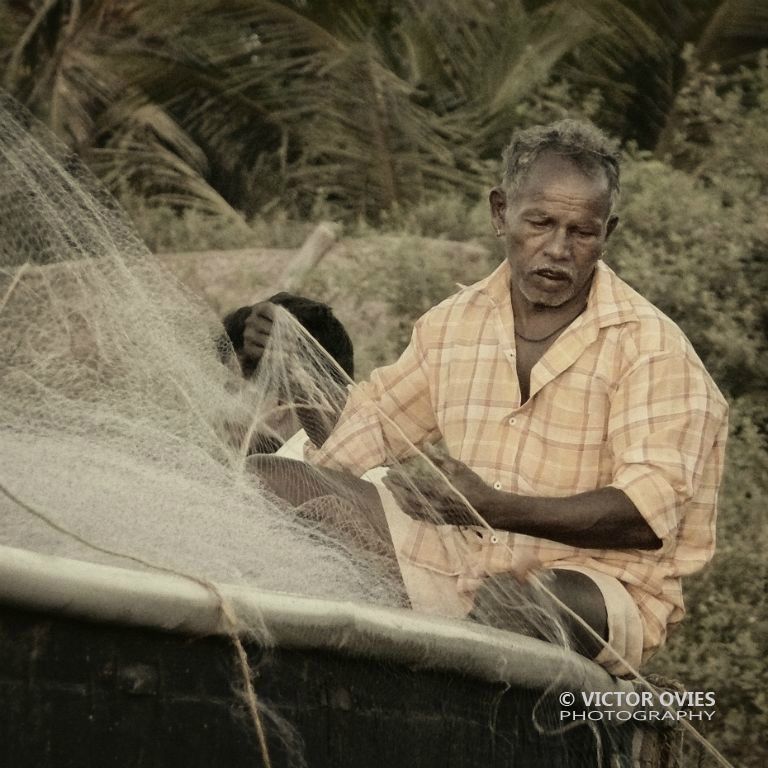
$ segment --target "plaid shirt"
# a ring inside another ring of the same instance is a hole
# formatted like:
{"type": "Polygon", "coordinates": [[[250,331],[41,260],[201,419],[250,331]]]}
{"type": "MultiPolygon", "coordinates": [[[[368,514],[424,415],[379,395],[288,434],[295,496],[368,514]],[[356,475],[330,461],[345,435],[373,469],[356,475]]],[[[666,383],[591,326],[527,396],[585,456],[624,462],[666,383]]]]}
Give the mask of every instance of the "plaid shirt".
{"type": "Polygon", "coordinates": [[[497,489],[532,496],[567,496],[612,485],[626,493],[664,545],[658,550],[582,548],[509,532],[439,526],[413,521],[400,553],[416,565],[458,577],[458,591],[471,593],[485,576],[510,570],[518,556],[532,552],[545,566],[582,565],[619,579],[638,605],[644,625],[644,659],[664,642],[668,626],[680,621],[684,613],[680,577],[700,570],[714,552],[717,491],[722,473],[727,427],[727,404],[683,333],[674,323],[622,281],[602,261],[598,264],[585,311],[560,335],[531,371],[530,398],[522,406],[515,361],[514,322],[509,287],[510,271],[506,260],[491,276],[443,301],[417,321],[410,345],[395,364],[374,371],[369,382],[355,387],[335,431],[320,450],[307,449],[307,456],[313,463],[360,472],[407,456],[411,451],[403,436],[416,445],[443,437],[450,452],[497,489]]]}

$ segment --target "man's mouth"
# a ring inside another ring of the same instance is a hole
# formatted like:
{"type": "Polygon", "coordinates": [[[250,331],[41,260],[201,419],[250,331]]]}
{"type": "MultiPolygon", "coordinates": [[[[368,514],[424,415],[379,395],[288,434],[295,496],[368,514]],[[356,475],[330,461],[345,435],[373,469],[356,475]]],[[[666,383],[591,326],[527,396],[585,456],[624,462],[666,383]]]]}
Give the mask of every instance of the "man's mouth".
{"type": "Polygon", "coordinates": [[[567,282],[572,282],[571,274],[566,271],[548,267],[543,267],[532,271],[533,275],[542,279],[547,282],[549,282],[561,284],[567,282]]]}

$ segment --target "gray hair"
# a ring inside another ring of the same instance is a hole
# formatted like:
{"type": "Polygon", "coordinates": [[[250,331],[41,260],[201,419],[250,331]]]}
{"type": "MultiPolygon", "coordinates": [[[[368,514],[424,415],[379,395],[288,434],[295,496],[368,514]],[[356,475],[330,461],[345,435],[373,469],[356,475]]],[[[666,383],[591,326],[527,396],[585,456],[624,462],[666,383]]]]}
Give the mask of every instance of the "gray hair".
{"type": "Polygon", "coordinates": [[[520,185],[539,156],[546,152],[552,152],[566,156],[588,175],[599,169],[605,172],[609,186],[611,211],[617,202],[620,190],[619,169],[620,156],[617,144],[592,123],[585,120],[565,119],[543,126],[538,126],[516,131],[503,153],[503,172],[502,183],[508,194],[514,192],[520,185]]]}

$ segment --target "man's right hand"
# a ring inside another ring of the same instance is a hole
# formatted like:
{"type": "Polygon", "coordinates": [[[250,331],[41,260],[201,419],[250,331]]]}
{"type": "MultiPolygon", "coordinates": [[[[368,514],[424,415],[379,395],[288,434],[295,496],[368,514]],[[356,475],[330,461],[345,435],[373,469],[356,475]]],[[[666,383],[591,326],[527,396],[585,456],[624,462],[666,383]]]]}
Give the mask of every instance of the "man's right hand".
{"type": "Polygon", "coordinates": [[[272,303],[265,301],[252,306],[251,311],[245,321],[243,336],[243,349],[237,353],[244,376],[250,377],[255,371],[264,354],[272,331],[275,307],[272,303]]]}
{"type": "Polygon", "coordinates": [[[383,484],[393,495],[400,509],[413,519],[438,525],[477,525],[483,523],[478,513],[470,507],[440,478],[427,479],[423,478],[417,480],[396,472],[389,472],[383,479],[383,484]]]}

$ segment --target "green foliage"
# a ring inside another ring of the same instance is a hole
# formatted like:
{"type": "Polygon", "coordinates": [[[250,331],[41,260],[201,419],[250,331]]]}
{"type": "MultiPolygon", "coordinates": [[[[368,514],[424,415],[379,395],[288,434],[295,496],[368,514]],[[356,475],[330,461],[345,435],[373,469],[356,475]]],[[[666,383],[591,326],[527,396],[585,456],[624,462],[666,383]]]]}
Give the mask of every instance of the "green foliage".
{"type": "Polygon", "coordinates": [[[724,207],[722,190],[663,163],[643,156],[625,163],[621,223],[609,248],[609,260],[626,280],[682,326],[710,371],[728,393],[741,394],[762,387],[768,373],[765,355],[766,341],[759,290],[761,265],[755,254],[767,246],[757,228],[749,223],[749,207],[742,201],[724,207]]]}
{"type": "Polygon", "coordinates": [[[274,0],[186,0],[172,5],[141,0],[127,5],[98,0],[22,0],[0,8],[0,70],[4,85],[82,154],[113,189],[122,185],[151,200],[231,215],[234,208],[247,218],[278,203],[305,218],[320,199],[333,206],[341,218],[378,223],[383,213],[419,202],[425,191],[456,191],[473,196],[485,173],[487,158],[496,158],[520,118],[518,105],[562,66],[578,64],[581,89],[604,85],[606,78],[660,47],[662,38],[631,4],[620,0],[547,0],[530,4],[512,0],[400,0],[380,8],[371,3],[281,2],[274,0]]]}
{"type": "Polygon", "coordinates": [[[689,83],[682,91],[667,141],[666,162],[635,152],[625,165],[623,221],[610,248],[611,258],[624,277],[682,325],[721,387],[733,396],[765,394],[768,371],[768,314],[764,300],[768,279],[765,267],[768,256],[768,168],[765,157],[768,136],[768,60],[764,53],[755,68],[726,76],[692,67],[689,83]]]}
{"type": "MultiPolygon", "coordinates": [[[[231,216],[235,213],[220,192],[208,183],[211,159],[190,132],[194,123],[175,114],[170,104],[180,98],[179,92],[195,92],[197,105],[203,97],[212,108],[218,100],[226,99],[223,73],[216,70],[200,37],[205,19],[209,38],[227,29],[203,0],[181,0],[173,5],[145,2],[118,4],[105,0],[48,0],[44,3],[22,1],[0,6],[0,71],[3,86],[27,106],[70,146],[79,152],[111,187],[128,185],[149,199],[156,198],[179,205],[191,204],[231,216]]],[[[243,50],[242,30],[232,32],[227,42],[233,50],[243,50]]]]}
{"type": "MultiPolygon", "coordinates": [[[[492,230],[489,214],[489,204],[485,194],[474,203],[465,196],[455,193],[426,195],[421,202],[405,208],[392,210],[383,220],[377,231],[414,235],[460,241],[470,239],[487,240],[491,239],[492,230]]],[[[360,234],[366,230],[358,226],[357,230],[360,234]]]]}

